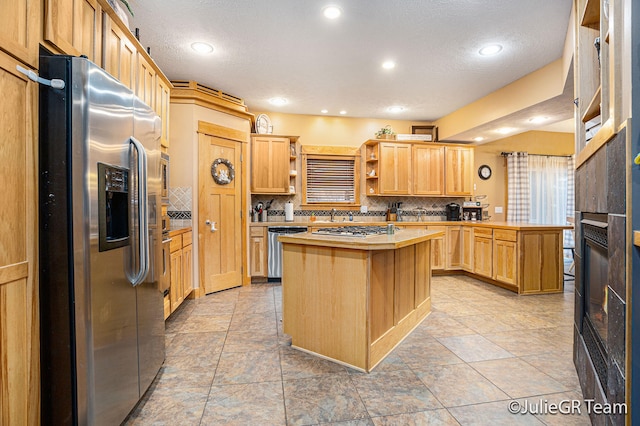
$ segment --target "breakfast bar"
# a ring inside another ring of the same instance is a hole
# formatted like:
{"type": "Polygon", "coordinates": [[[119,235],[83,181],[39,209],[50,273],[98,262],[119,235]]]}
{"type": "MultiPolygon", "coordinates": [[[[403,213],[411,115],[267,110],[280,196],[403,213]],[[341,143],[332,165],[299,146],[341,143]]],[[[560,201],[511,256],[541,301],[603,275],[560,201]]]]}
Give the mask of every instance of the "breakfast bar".
{"type": "Polygon", "coordinates": [[[366,372],[370,371],[431,312],[430,284],[431,276],[431,240],[445,235],[442,231],[415,230],[404,229],[390,235],[347,236],[306,233],[280,236],[279,240],[283,246],[283,330],[291,336],[293,347],[366,372]]]}

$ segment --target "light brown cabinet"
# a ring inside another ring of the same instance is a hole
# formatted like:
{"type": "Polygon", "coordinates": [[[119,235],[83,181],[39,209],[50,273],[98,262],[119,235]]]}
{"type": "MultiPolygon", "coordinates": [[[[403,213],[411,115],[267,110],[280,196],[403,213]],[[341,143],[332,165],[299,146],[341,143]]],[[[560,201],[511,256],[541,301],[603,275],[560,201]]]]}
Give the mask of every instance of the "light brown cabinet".
{"type": "Polygon", "coordinates": [[[0,6],[0,49],[16,57],[25,64],[35,68],[38,63],[38,44],[40,36],[40,1],[34,0],[8,0],[2,2],[0,6]]]}
{"type": "Polygon", "coordinates": [[[182,268],[183,264],[182,259],[182,250],[178,249],[170,254],[170,292],[171,312],[173,313],[184,300],[184,295],[182,288],[183,273],[182,268]]]}
{"type": "Polygon", "coordinates": [[[156,80],[156,72],[147,60],[142,55],[136,54],[137,65],[136,68],[137,81],[135,93],[140,99],[155,110],[156,80]]]}
{"type": "MultiPolygon", "coordinates": [[[[444,270],[446,265],[447,257],[447,252],[446,235],[442,235],[444,236],[433,238],[431,241],[431,265],[433,270],[444,270]]],[[[426,230],[433,231],[440,231],[445,232],[447,227],[443,226],[428,226],[426,230]]]]}
{"type": "Polygon", "coordinates": [[[380,157],[378,162],[379,168],[379,183],[379,195],[408,195],[412,194],[412,152],[410,144],[390,143],[381,142],[379,146],[380,157]]]}
{"type": "Polygon", "coordinates": [[[267,228],[263,226],[250,226],[249,262],[250,276],[255,277],[267,277],[267,256],[268,252],[267,241],[267,228]]]}
{"type": "Polygon", "coordinates": [[[445,169],[446,173],[445,182],[445,195],[458,196],[465,196],[472,195],[473,191],[474,152],[472,147],[445,146],[445,169]]]}
{"type": "Polygon", "coordinates": [[[105,70],[131,90],[136,92],[137,58],[137,51],[136,47],[123,30],[107,13],[103,13],[104,27],[103,50],[103,66],[105,70]]]}
{"type": "Polygon", "coordinates": [[[158,76],[156,76],[155,83],[155,104],[154,111],[160,116],[162,128],[161,131],[161,146],[168,148],[169,146],[169,116],[170,96],[171,84],[158,76]]]}
{"type": "Polygon", "coordinates": [[[45,11],[44,34],[44,40],[47,46],[57,53],[67,54],[76,56],[85,55],[93,62],[102,65],[101,49],[102,27],[102,10],[97,0],[44,0],[45,11]]]}
{"type": "Polygon", "coordinates": [[[516,231],[504,230],[498,230],[494,230],[493,253],[493,279],[508,284],[517,285],[518,256],[517,235],[516,231]]]}
{"type": "Polygon", "coordinates": [[[473,264],[473,253],[474,243],[473,228],[465,226],[462,229],[462,244],[461,265],[462,269],[469,272],[473,272],[474,265],[473,264]]]}
{"type": "Polygon", "coordinates": [[[562,232],[550,230],[546,231],[523,231],[518,234],[518,249],[523,255],[518,258],[519,272],[518,292],[526,294],[556,292],[563,291],[563,256],[562,251],[563,237],[562,232]]]}
{"type": "Polygon", "coordinates": [[[462,266],[462,230],[460,226],[446,226],[446,245],[447,253],[445,265],[445,269],[452,270],[460,269],[462,266]]]}
{"type": "Polygon", "coordinates": [[[365,191],[367,195],[442,196],[465,196],[472,195],[473,188],[474,148],[466,146],[454,145],[397,142],[384,142],[380,140],[370,140],[365,142],[361,151],[363,156],[366,174],[365,179],[365,191]]]}
{"type": "Polygon", "coordinates": [[[422,145],[413,145],[413,195],[442,195],[444,187],[444,152],[445,148],[441,146],[422,145]]]}
{"type": "MultiPolygon", "coordinates": [[[[2,194],[5,202],[0,203],[0,284],[0,384],[0,424],[30,425],[40,423],[39,329],[39,297],[37,281],[37,231],[38,211],[36,187],[37,165],[38,118],[37,97],[38,86],[16,70],[16,65],[27,65],[0,51],[0,91],[2,98],[0,105],[0,180],[3,184],[2,194]]],[[[30,2],[17,1],[2,3],[0,34],[4,48],[6,39],[5,14],[15,20],[16,11],[10,12],[4,9],[29,7],[30,2]]],[[[17,43],[10,45],[20,47],[16,54],[30,60],[32,52],[25,52],[27,45],[17,43]]],[[[9,27],[18,31],[13,21],[9,27]]],[[[25,33],[17,33],[16,38],[25,33]]]]}
{"type": "Polygon", "coordinates": [[[492,229],[476,228],[474,232],[473,256],[474,262],[473,270],[475,274],[484,276],[492,279],[493,248],[492,229]]]}
{"type": "Polygon", "coordinates": [[[291,166],[292,157],[296,157],[291,148],[291,139],[286,137],[267,135],[253,135],[251,138],[251,192],[259,194],[290,194],[291,166]]]}
{"type": "Polygon", "coordinates": [[[192,245],[192,230],[180,233],[171,233],[170,254],[170,308],[172,313],[177,309],[184,300],[193,291],[193,279],[192,270],[193,266],[192,245]]]}

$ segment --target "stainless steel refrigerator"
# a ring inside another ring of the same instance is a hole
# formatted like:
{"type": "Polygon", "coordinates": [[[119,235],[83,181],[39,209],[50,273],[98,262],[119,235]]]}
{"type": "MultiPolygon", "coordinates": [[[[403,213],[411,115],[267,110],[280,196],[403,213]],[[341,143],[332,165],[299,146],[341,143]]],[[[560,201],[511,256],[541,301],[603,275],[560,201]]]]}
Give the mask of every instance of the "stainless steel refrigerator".
{"type": "Polygon", "coordinates": [[[62,79],[65,83],[63,90],[40,85],[39,102],[39,253],[41,324],[42,424],[116,425],[122,422],[151,384],[164,360],[163,288],[159,280],[162,266],[160,146],[160,118],[128,89],[86,58],[40,55],[40,76],[46,79],[62,79]]]}

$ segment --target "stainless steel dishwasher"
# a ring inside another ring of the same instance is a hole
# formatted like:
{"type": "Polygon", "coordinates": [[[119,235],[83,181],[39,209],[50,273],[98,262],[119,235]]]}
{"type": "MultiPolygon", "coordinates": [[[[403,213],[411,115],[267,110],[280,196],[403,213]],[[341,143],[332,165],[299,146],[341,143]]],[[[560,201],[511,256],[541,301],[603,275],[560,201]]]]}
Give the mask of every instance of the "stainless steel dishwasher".
{"type": "Polygon", "coordinates": [[[268,278],[280,279],[282,276],[282,244],[278,241],[277,237],[281,235],[307,232],[307,227],[301,226],[285,226],[281,227],[268,227],[268,278]]]}

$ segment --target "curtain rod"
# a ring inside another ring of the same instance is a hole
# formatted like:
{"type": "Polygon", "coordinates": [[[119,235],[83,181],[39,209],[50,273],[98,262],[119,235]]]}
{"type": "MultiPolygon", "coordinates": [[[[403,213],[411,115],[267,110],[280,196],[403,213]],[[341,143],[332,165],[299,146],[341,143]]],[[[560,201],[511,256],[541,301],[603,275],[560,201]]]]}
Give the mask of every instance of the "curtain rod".
{"type": "MultiPolygon", "coordinates": [[[[527,154],[530,156],[534,156],[553,157],[570,158],[573,156],[571,155],[553,155],[535,154],[527,154]]],[[[500,155],[504,157],[505,157],[512,153],[510,152],[501,152],[500,155]]]]}

